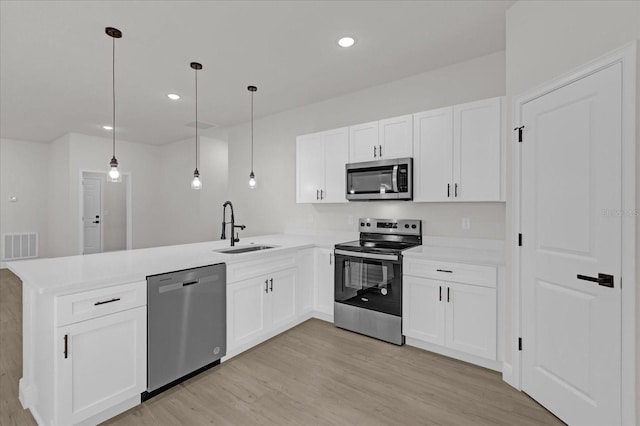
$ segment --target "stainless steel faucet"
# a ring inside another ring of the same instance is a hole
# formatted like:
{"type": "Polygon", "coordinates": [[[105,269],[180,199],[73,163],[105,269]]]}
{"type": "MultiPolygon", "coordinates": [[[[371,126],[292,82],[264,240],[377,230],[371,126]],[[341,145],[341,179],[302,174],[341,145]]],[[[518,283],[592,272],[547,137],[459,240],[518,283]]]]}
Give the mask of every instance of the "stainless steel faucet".
{"type": "Polygon", "coordinates": [[[236,232],[236,236],[234,238],[234,233],[236,228],[240,228],[240,230],[243,230],[247,227],[244,225],[236,225],[235,222],[234,211],[232,203],[230,201],[226,201],[223,205],[223,212],[222,231],[221,238],[222,240],[226,239],[226,225],[229,223],[231,224],[231,246],[235,246],[235,242],[239,242],[238,232],[236,232]],[[227,204],[230,208],[231,212],[231,221],[229,222],[225,222],[225,217],[227,204]]]}

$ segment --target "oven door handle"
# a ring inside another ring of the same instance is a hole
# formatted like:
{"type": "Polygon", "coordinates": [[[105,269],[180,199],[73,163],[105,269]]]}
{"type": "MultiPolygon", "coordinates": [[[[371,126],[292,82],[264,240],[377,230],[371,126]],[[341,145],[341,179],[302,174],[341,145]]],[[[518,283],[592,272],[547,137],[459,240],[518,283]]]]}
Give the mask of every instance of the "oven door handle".
{"type": "Polygon", "coordinates": [[[392,181],[393,193],[397,193],[399,192],[398,187],[398,165],[394,165],[393,168],[392,177],[392,181]]]}
{"type": "Polygon", "coordinates": [[[350,257],[363,258],[369,259],[386,260],[396,261],[400,260],[398,255],[385,254],[381,254],[364,252],[346,251],[348,250],[335,249],[335,255],[342,255],[350,257]]]}

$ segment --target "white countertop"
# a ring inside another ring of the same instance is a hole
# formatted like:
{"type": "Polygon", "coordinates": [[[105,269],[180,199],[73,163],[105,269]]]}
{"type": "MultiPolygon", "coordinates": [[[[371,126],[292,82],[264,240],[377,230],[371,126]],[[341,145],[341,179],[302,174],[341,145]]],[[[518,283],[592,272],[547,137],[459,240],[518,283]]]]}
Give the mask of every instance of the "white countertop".
{"type": "MultiPolygon", "coordinates": [[[[147,276],[223,262],[229,264],[253,260],[261,257],[288,253],[306,248],[317,247],[333,249],[334,244],[357,239],[357,233],[345,232],[327,232],[320,231],[295,234],[280,234],[242,238],[237,247],[254,244],[277,246],[272,249],[236,254],[227,254],[216,252],[216,250],[230,247],[229,240],[206,242],[151,248],[54,258],[47,258],[7,262],[8,267],[23,281],[24,285],[32,288],[41,294],[48,293],[59,295],[145,280],[147,276]]],[[[504,241],[490,240],[468,240],[451,238],[425,237],[421,246],[405,251],[403,256],[466,263],[504,265],[504,241]]]]}
{"type": "Polygon", "coordinates": [[[496,266],[505,265],[504,240],[472,239],[437,237],[423,237],[423,245],[404,251],[402,255],[406,258],[412,258],[447,261],[452,262],[467,263],[496,266]]]}
{"type": "Polygon", "coordinates": [[[213,251],[219,249],[230,248],[230,240],[225,240],[160,247],[53,258],[36,259],[8,262],[8,268],[22,280],[25,286],[31,287],[39,293],[53,293],[58,295],[145,280],[148,275],[152,275],[224,262],[228,264],[252,260],[261,257],[286,253],[310,247],[331,247],[342,240],[340,236],[326,235],[300,235],[279,234],[263,236],[242,238],[237,247],[253,244],[277,246],[273,249],[236,254],[226,254],[213,251]]]}

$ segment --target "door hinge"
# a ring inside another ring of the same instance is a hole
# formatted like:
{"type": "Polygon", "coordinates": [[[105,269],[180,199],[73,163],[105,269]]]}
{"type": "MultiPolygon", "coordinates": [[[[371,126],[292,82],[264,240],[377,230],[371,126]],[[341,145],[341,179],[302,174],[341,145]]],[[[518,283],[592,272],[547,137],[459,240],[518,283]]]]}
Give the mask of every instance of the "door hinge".
{"type": "Polygon", "coordinates": [[[524,125],[519,127],[514,128],[514,132],[516,129],[518,132],[518,142],[521,143],[523,142],[523,138],[522,140],[523,134],[523,130],[525,126],[524,125]]]}
{"type": "Polygon", "coordinates": [[[522,242],[523,240],[522,235],[520,232],[518,235],[518,246],[522,247],[522,242]]]}
{"type": "Polygon", "coordinates": [[[521,351],[522,351],[522,338],[520,338],[522,337],[518,338],[518,350],[521,351]]]}

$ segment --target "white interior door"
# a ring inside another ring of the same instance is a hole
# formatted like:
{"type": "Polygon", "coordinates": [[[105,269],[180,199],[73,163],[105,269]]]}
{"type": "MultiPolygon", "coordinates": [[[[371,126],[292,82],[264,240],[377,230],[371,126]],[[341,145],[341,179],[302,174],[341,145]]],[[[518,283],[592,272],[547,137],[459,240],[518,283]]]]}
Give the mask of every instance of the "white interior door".
{"type": "Polygon", "coordinates": [[[83,236],[84,241],[83,254],[97,253],[102,252],[102,179],[94,177],[83,177],[83,236]]]}
{"type": "Polygon", "coordinates": [[[614,213],[622,208],[621,150],[622,146],[621,119],[622,80],[621,65],[617,63],[524,104],[520,112],[525,131],[521,148],[521,229],[523,241],[521,249],[522,327],[522,389],[567,423],[578,425],[612,425],[621,423],[621,217],[614,213]],[[612,287],[606,286],[606,275],[612,276],[612,287]]]}

